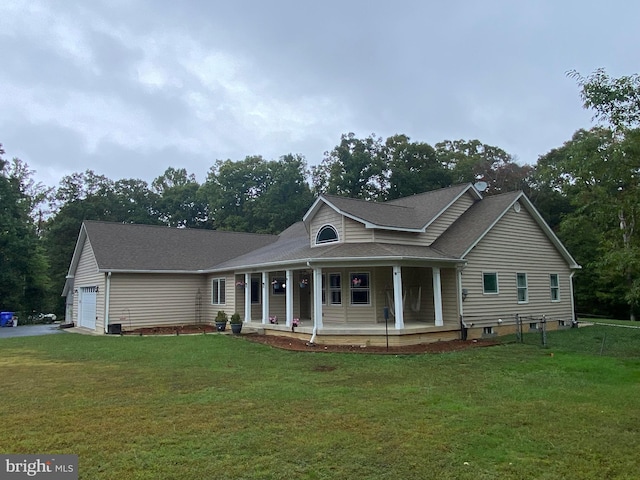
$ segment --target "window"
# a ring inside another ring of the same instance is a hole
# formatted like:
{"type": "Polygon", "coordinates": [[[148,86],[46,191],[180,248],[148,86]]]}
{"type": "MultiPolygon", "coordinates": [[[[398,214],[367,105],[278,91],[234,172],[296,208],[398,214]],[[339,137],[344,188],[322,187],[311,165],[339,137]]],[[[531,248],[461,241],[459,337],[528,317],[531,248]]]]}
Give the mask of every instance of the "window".
{"type": "Polygon", "coordinates": [[[483,327],[483,335],[493,335],[493,327],[491,326],[486,326],[488,327],[483,327]]]}
{"type": "Polygon", "coordinates": [[[351,303],[353,305],[370,305],[370,288],[369,273],[350,273],[350,281],[351,303]]]}
{"type": "Polygon", "coordinates": [[[483,294],[498,294],[498,274],[494,272],[490,273],[483,273],[483,294]]]}
{"type": "Polygon", "coordinates": [[[333,242],[338,242],[338,235],[336,230],[333,226],[329,225],[325,225],[319,229],[316,239],[316,244],[319,244],[333,242]]]}
{"type": "Polygon", "coordinates": [[[537,330],[538,328],[538,324],[536,322],[533,322],[529,323],[529,326],[530,330],[537,330]]]}
{"type": "Polygon", "coordinates": [[[518,303],[527,303],[528,301],[527,273],[517,273],[517,293],[518,303]]]}
{"type": "Polygon", "coordinates": [[[285,293],[286,284],[285,283],[285,279],[283,278],[274,277],[271,282],[273,295],[284,295],[285,293]]]}
{"type": "Polygon", "coordinates": [[[551,300],[552,302],[556,302],[560,301],[559,288],[559,275],[557,274],[550,274],[550,286],[551,300]]]}
{"type": "Polygon", "coordinates": [[[250,291],[251,298],[251,302],[252,304],[256,304],[260,303],[261,280],[258,278],[253,278],[252,276],[251,281],[251,293],[250,291]]]}
{"type": "Polygon", "coordinates": [[[214,278],[212,281],[212,304],[217,305],[221,305],[225,304],[225,296],[226,280],[223,278],[214,278]]]}
{"type": "Polygon", "coordinates": [[[341,274],[337,273],[332,273],[334,274],[329,274],[329,287],[330,305],[342,305],[341,296],[341,274]]]}

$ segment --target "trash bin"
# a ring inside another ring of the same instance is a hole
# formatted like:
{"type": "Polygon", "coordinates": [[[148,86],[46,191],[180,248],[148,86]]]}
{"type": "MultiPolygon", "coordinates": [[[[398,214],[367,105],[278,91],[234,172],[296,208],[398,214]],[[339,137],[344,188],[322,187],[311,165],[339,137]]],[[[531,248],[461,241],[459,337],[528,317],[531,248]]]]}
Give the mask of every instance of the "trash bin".
{"type": "Polygon", "coordinates": [[[13,320],[14,312],[0,312],[0,327],[6,327],[13,326],[13,320]]]}

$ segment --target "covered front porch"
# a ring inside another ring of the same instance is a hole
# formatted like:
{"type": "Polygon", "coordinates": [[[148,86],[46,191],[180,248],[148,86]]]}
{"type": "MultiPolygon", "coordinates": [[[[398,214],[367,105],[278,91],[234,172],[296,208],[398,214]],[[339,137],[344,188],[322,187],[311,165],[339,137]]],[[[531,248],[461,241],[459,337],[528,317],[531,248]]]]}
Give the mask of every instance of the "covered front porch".
{"type": "Polygon", "coordinates": [[[296,268],[236,274],[236,311],[240,312],[247,329],[255,328],[262,333],[293,336],[317,343],[329,344],[334,343],[373,345],[418,343],[459,338],[460,331],[459,312],[460,292],[457,264],[424,265],[408,264],[374,265],[352,264],[330,265],[308,265],[296,268]]]}

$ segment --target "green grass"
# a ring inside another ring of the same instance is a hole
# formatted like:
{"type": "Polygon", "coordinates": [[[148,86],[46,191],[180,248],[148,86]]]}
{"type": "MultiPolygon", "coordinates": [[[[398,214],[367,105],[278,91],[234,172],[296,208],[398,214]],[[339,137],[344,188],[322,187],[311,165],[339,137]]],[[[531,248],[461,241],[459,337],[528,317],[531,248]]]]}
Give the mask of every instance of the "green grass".
{"type": "MultiPolygon", "coordinates": [[[[596,326],[549,333],[549,348],[514,343],[439,355],[389,355],[302,353],[281,351],[229,336],[215,335],[167,337],[94,337],[71,334],[0,340],[0,360],[3,409],[0,448],[5,453],[78,453],[81,479],[342,479],[351,478],[384,479],[629,479],[636,478],[640,443],[640,339],[613,356],[601,354],[596,326]]],[[[625,344],[630,329],[612,328],[606,331],[607,342],[625,344]]]]}

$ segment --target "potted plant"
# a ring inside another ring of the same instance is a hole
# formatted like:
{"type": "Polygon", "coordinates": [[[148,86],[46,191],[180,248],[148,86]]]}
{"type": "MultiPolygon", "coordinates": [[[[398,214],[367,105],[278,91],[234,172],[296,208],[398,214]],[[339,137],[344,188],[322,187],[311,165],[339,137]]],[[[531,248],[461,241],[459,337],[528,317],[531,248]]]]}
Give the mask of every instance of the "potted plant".
{"type": "Polygon", "coordinates": [[[228,318],[227,313],[221,310],[217,312],[217,317],[216,315],[215,322],[217,331],[225,331],[228,318]]]}
{"type": "Polygon", "coordinates": [[[236,312],[231,316],[230,323],[232,331],[235,334],[240,334],[242,327],[242,321],[240,315],[236,312]]]}

